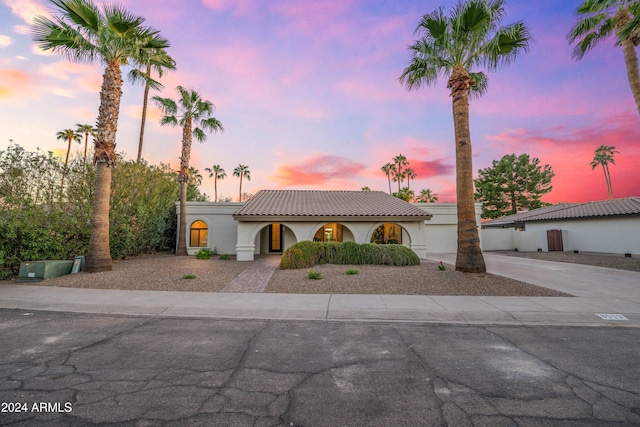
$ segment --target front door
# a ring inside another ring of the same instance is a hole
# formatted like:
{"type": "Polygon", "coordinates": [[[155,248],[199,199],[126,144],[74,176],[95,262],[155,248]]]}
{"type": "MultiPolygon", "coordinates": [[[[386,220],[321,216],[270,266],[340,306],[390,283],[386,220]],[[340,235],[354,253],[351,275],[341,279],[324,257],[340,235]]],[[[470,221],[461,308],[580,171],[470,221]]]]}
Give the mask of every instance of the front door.
{"type": "Polygon", "coordinates": [[[547,230],[548,250],[551,251],[563,251],[562,230],[547,230]]]}
{"type": "Polygon", "coordinates": [[[269,252],[274,253],[278,253],[282,252],[283,240],[283,228],[282,224],[271,224],[269,228],[269,252]]]}

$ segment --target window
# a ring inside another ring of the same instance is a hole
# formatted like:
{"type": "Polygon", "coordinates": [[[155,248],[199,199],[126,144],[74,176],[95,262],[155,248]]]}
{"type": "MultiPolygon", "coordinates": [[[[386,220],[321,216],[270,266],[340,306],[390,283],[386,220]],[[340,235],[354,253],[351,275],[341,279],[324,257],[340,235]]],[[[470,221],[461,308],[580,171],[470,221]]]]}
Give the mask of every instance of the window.
{"type": "Polygon", "coordinates": [[[402,244],[402,229],[399,225],[390,223],[386,223],[379,226],[374,232],[371,237],[371,243],[382,244],[402,244]]]}
{"type": "Polygon", "coordinates": [[[343,227],[342,224],[334,223],[330,223],[325,225],[317,231],[314,237],[314,241],[333,242],[342,242],[343,227]]]}
{"type": "Polygon", "coordinates": [[[208,241],[208,226],[204,221],[198,220],[192,223],[190,231],[190,247],[207,247],[208,241]]]}

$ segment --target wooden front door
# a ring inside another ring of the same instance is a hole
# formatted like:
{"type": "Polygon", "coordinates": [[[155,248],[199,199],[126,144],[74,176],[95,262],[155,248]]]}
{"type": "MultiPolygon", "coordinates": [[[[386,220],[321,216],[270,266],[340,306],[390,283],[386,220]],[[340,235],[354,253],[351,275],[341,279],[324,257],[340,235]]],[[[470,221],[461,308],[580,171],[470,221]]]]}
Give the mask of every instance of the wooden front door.
{"type": "Polygon", "coordinates": [[[563,251],[562,230],[547,230],[548,250],[551,251],[563,251]]]}
{"type": "Polygon", "coordinates": [[[282,224],[271,224],[269,231],[269,252],[273,252],[277,253],[282,252],[283,240],[283,228],[282,224]]]}

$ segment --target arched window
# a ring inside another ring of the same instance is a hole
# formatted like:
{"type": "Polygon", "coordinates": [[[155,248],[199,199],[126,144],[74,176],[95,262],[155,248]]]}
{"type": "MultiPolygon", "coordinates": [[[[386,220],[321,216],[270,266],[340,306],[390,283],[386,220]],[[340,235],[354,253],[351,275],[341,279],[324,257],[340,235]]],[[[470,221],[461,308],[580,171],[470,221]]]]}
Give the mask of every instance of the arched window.
{"type": "Polygon", "coordinates": [[[207,247],[208,241],[208,226],[204,221],[198,220],[192,223],[190,231],[190,247],[207,247]]]}

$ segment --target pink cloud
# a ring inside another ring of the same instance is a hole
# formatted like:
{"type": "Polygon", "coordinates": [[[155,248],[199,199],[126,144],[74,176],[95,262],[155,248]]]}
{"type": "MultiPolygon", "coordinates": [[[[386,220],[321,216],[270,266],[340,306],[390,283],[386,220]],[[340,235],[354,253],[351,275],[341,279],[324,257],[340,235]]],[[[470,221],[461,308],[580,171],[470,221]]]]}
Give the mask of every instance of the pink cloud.
{"type": "Polygon", "coordinates": [[[640,161],[640,147],[637,142],[640,138],[640,129],[638,125],[638,116],[634,113],[625,113],[601,121],[590,126],[578,128],[565,125],[550,129],[540,129],[528,131],[523,129],[517,129],[486,138],[496,147],[500,147],[503,154],[513,153],[518,154],[526,153],[539,158],[542,164],[550,164],[556,175],[553,180],[553,191],[542,199],[549,202],[574,202],[606,199],[606,189],[602,172],[598,167],[592,171],[590,165],[596,148],[603,144],[616,147],[620,154],[616,156],[616,165],[610,167],[615,197],[640,196],[640,171],[637,167],[640,161]]]}
{"type": "Polygon", "coordinates": [[[277,166],[277,174],[271,178],[277,182],[280,187],[295,186],[325,186],[330,183],[350,179],[358,175],[365,169],[364,165],[352,161],[352,160],[337,156],[319,153],[296,164],[286,164],[277,166]]]}
{"type": "Polygon", "coordinates": [[[16,98],[24,95],[24,90],[29,88],[33,82],[27,73],[18,70],[10,69],[0,69],[0,100],[16,98]]]}

